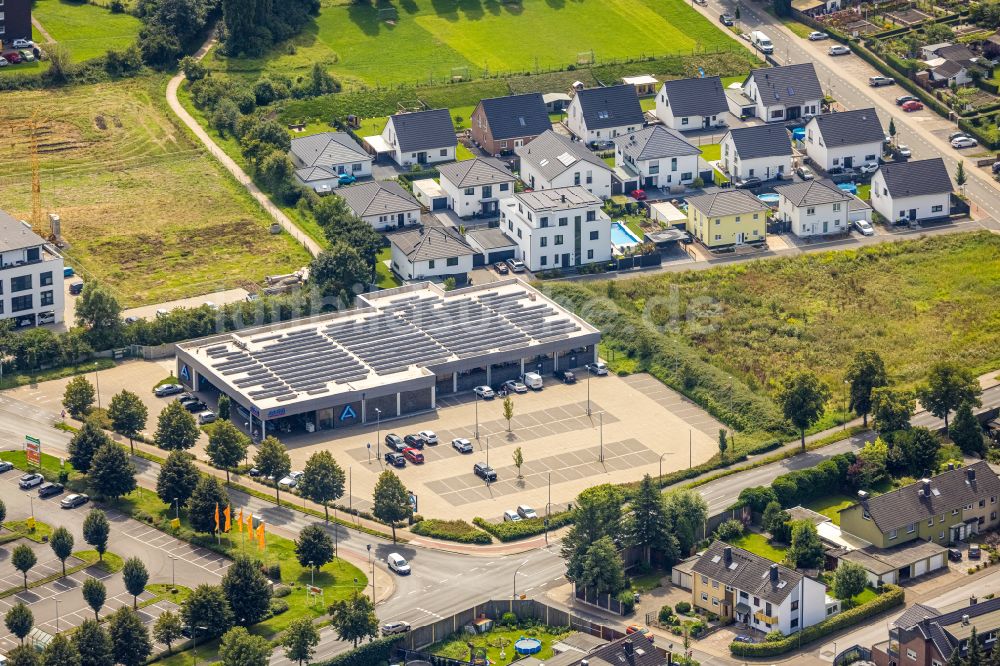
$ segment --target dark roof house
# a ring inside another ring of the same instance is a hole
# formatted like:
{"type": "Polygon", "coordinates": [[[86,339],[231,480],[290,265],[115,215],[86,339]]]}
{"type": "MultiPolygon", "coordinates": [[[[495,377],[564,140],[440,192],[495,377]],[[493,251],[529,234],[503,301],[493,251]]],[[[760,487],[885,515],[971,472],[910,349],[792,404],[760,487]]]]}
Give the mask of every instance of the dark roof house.
{"type": "Polygon", "coordinates": [[[404,254],[411,263],[471,255],[476,255],[477,251],[470,246],[458,232],[446,227],[430,226],[422,228],[415,229],[389,234],[387,239],[404,254]]]}
{"type": "Polygon", "coordinates": [[[390,117],[389,121],[393,124],[399,148],[402,152],[413,152],[429,150],[457,145],[455,129],[448,109],[436,109],[418,112],[397,114],[390,117]]]}
{"type": "Polygon", "coordinates": [[[812,206],[848,201],[852,199],[851,195],[840,189],[830,181],[812,180],[774,187],[777,194],[785,197],[793,205],[797,207],[804,206],[812,206]]]}
{"type": "Polygon", "coordinates": [[[397,183],[393,181],[373,181],[341,188],[337,191],[339,196],[343,197],[348,205],[357,216],[362,218],[377,215],[387,215],[415,210],[420,208],[420,204],[412,196],[397,183]]]}
{"type": "Polygon", "coordinates": [[[707,217],[719,217],[769,209],[768,205],[743,188],[734,190],[724,190],[688,198],[688,204],[693,207],[707,217]]]}
{"type": "Polygon", "coordinates": [[[549,130],[539,136],[530,143],[516,149],[515,152],[522,161],[536,170],[543,179],[550,180],[582,161],[606,171],[610,171],[610,166],[583,145],[551,130],[549,130]]]}
{"type": "Polygon", "coordinates": [[[437,167],[441,177],[459,188],[473,187],[513,181],[514,177],[504,163],[494,158],[484,158],[478,157],[473,159],[447,163],[437,167]]]}
{"type": "Polygon", "coordinates": [[[761,102],[766,106],[776,105],[793,106],[803,104],[808,101],[815,101],[823,98],[822,90],[813,63],[800,63],[791,65],[751,70],[747,80],[753,79],[760,93],[761,102]]]}
{"type": "Polygon", "coordinates": [[[783,125],[759,125],[732,129],[727,133],[731,138],[740,159],[744,160],[777,156],[791,156],[792,150],[790,135],[783,125]]]}
{"type": "Polygon", "coordinates": [[[576,95],[587,129],[592,130],[634,125],[641,126],[644,122],[644,115],[634,86],[623,84],[620,85],[579,90],[576,95]]]}
{"type": "Polygon", "coordinates": [[[827,148],[877,142],[881,144],[885,139],[885,135],[874,108],[864,109],[823,114],[816,117],[810,122],[815,122],[827,148]]]}
{"type": "Polygon", "coordinates": [[[542,94],[537,92],[525,94],[483,99],[479,103],[493,138],[499,140],[539,135],[552,128],[542,94]]]}
{"type": "Polygon", "coordinates": [[[662,125],[653,125],[637,132],[617,137],[614,141],[616,147],[620,149],[623,155],[637,162],[642,161],[701,154],[700,149],[690,143],[677,132],[662,125]]]}
{"type": "Polygon", "coordinates": [[[881,165],[877,173],[881,173],[890,195],[893,199],[931,194],[951,193],[954,189],[946,167],[941,157],[923,160],[891,163],[881,165]]]}
{"type": "Polygon", "coordinates": [[[710,116],[725,113],[728,108],[726,97],[719,76],[670,80],[663,83],[662,90],[666,95],[673,117],[694,116],[710,116]]]}
{"type": "Polygon", "coordinates": [[[351,136],[343,132],[325,132],[310,136],[292,139],[290,152],[294,163],[299,167],[326,167],[364,160],[371,160],[371,156],[356,143],[351,136]]]}
{"type": "Polygon", "coordinates": [[[693,565],[693,571],[719,582],[776,604],[780,604],[796,587],[804,577],[801,573],[745,550],[727,544],[721,541],[714,541],[693,565]]]}

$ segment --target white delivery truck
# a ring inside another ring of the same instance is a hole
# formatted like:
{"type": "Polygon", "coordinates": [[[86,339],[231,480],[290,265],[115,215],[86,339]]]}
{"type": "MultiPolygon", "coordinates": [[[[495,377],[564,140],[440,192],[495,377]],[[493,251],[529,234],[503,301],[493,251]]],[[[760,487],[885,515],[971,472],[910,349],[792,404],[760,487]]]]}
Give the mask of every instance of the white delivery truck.
{"type": "Polygon", "coordinates": [[[773,44],[768,36],[764,33],[760,31],[753,31],[751,34],[751,43],[756,49],[765,54],[772,54],[774,49],[773,44]]]}
{"type": "Polygon", "coordinates": [[[526,372],[522,378],[522,382],[529,388],[533,390],[541,390],[543,387],[543,382],[542,378],[538,373],[532,372],[526,372]]]}

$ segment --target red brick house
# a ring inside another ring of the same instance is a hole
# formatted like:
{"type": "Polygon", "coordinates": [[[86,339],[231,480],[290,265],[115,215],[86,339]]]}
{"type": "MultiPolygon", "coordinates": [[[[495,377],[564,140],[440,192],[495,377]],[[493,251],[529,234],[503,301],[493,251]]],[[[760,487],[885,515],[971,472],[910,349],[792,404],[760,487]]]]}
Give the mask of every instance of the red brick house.
{"type": "Polygon", "coordinates": [[[891,626],[888,640],[872,646],[871,659],[878,666],[944,666],[956,651],[963,657],[968,653],[970,639],[974,629],[984,652],[989,653],[995,644],[1000,626],[1000,597],[980,601],[974,596],[966,604],[951,608],[944,612],[923,604],[915,604],[906,610],[891,626]]]}
{"type": "Polygon", "coordinates": [[[551,124],[541,92],[480,100],[470,119],[470,131],[473,141],[489,154],[495,157],[513,154],[515,148],[524,145],[551,128],[551,124]]]}

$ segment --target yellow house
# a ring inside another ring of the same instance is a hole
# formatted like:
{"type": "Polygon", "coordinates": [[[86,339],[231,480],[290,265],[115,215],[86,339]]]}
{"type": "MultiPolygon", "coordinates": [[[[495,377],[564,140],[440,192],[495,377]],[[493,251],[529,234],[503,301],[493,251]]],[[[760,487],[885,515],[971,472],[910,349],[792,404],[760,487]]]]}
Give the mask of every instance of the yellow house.
{"type": "Polygon", "coordinates": [[[770,208],[747,190],[738,189],[697,196],[688,199],[688,231],[707,247],[712,248],[763,242],[766,237],[766,222],[770,208]]]}

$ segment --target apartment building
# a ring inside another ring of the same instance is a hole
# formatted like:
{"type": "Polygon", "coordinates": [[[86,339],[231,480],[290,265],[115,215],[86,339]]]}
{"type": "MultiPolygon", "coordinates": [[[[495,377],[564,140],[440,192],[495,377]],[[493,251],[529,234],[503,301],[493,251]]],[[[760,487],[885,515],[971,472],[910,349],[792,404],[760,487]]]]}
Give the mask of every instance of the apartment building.
{"type": "Polygon", "coordinates": [[[63,284],[64,274],[64,259],[25,223],[0,210],[0,319],[14,319],[17,327],[63,322],[64,296],[63,284]]]}

